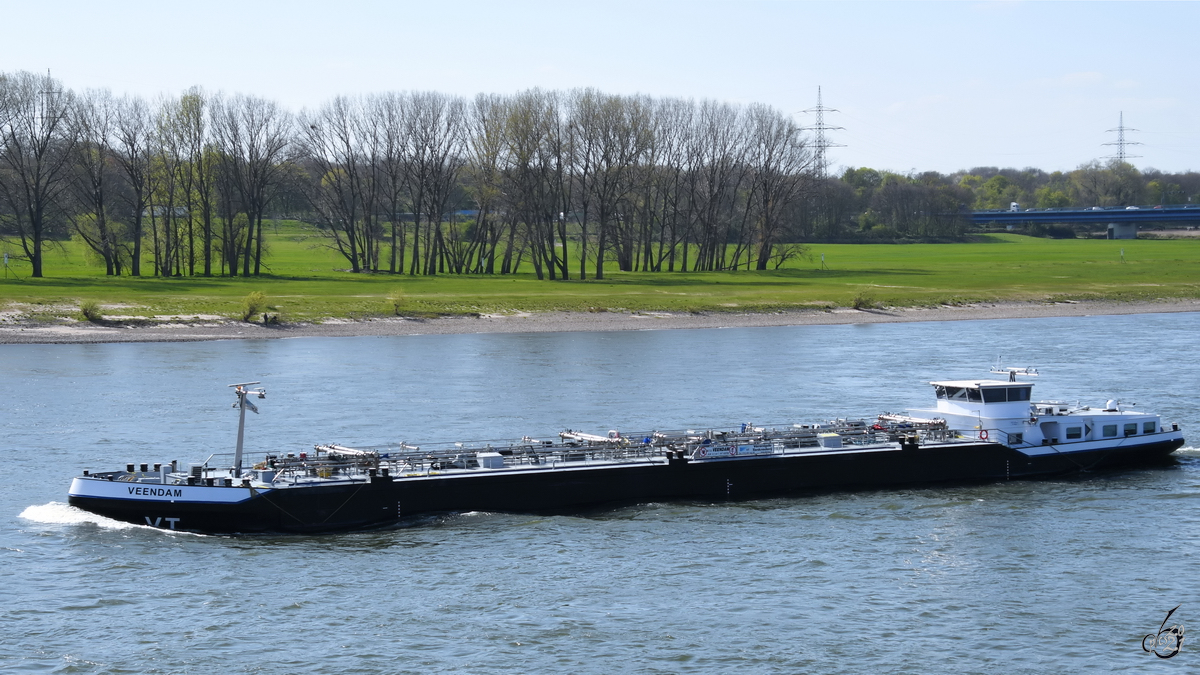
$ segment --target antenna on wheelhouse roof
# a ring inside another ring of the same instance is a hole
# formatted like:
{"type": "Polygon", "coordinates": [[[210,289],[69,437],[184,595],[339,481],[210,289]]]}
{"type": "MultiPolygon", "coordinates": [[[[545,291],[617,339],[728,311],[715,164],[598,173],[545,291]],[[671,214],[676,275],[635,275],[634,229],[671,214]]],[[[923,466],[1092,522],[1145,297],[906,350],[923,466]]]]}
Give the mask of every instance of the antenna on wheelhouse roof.
{"type": "Polygon", "coordinates": [[[1026,376],[1037,377],[1039,374],[1036,368],[1030,367],[1023,368],[1009,367],[1004,367],[998,357],[996,364],[990,368],[990,372],[996,374],[1007,374],[1009,382],[1015,382],[1018,374],[1026,376]]]}

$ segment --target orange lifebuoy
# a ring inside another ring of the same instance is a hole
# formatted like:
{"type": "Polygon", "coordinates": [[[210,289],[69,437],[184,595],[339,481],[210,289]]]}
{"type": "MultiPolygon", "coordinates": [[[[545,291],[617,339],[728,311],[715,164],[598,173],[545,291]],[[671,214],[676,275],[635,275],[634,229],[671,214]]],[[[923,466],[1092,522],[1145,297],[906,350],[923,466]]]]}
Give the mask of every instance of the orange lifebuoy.
{"type": "Polygon", "coordinates": [[[986,441],[989,437],[989,432],[985,429],[981,429],[979,433],[979,438],[986,441]]]}

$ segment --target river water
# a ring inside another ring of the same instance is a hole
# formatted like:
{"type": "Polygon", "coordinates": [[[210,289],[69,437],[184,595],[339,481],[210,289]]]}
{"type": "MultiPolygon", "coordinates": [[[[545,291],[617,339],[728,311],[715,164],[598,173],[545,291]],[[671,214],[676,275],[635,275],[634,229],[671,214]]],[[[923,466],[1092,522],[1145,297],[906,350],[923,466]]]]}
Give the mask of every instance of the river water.
{"type": "Polygon", "coordinates": [[[8,479],[0,493],[0,568],[10,578],[0,605],[0,670],[7,672],[100,673],[863,673],[1019,673],[1197,669],[1200,650],[1189,643],[1169,662],[1143,652],[1141,637],[1158,629],[1169,609],[1182,605],[1170,622],[1199,627],[1200,454],[1192,437],[1174,466],[1043,481],[844,493],[730,504],[652,504],[605,512],[553,517],[476,513],[434,517],[396,529],[322,536],[210,537],[118,524],[64,506],[69,479],[83,469],[111,470],[130,462],[191,461],[231,449],[237,424],[229,383],[261,379],[269,394],[248,421],[247,446],[253,450],[304,450],[312,444],[507,438],[573,429],[595,432],[817,421],[929,405],[932,379],[982,377],[999,355],[1010,365],[1039,367],[1034,397],[1095,404],[1119,397],[1200,434],[1198,407],[1200,313],[1077,318],[603,333],[460,335],[150,344],[0,346],[6,398],[0,412],[8,479]]]}

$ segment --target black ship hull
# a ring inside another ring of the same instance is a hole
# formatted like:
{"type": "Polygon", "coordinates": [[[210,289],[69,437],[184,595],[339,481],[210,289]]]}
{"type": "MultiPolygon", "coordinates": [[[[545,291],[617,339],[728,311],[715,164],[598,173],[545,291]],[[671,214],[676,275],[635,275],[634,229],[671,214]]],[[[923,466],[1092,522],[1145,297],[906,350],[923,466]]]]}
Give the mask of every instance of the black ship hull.
{"type": "Polygon", "coordinates": [[[69,498],[70,505],[120,521],[202,533],[313,533],[385,526],[422,514],[452,512],[557,513],[657,501],[711,501],[740,500],[832,490],[1035,478],[1164,462],[1185,441],[1178,437],[1143,443],[1031,454],[999,444],[983,442],[916,445],[901,444],[777,455],[696,459],[684,458],[682,453],[655,461],[468,470],[391,476],[377,475],[360,480],[256,490],[245,486],[205,486],[174,488],[175,494],[133,494],[137,489],[97,477],[75,479],[69,498]],[[98,491],[90,483],[110,483],[98,491]]]}

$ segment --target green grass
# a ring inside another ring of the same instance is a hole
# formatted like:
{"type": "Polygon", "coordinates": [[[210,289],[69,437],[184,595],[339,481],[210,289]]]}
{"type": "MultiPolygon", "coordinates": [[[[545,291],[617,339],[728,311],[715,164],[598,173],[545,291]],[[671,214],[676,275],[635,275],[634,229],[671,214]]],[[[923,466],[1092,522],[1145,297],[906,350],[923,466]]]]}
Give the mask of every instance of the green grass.
{"type": "Polygon", "coordinates": [[[257,278],[203,278],[108,277],[72,242],[47,253],[44,279],[31,279],[26,263],[12,263],[12,271],[21,277],[0,279],[0,307],[18,302],[18,310],[33,317],[77,316],[81,299],[98,300],[106,316],[209,315],[241,318],[243,299],[253,291],[266,294],[267,310],[285,322],[336,317],[361,318],[395,315],[397,292],[404,299],[399,313],[412,316],[527,311],[768,311],[853,305],[866,299],[874,306],[926,306],[977,302],[1085,299],[1134,300],[1200,297],[1200,240],[1051,240],[1004,234],[986,236],[976,243],[891,245],[813,245],[810,259],[793,261],[782,270],[762,272],[672,273],[620,273],[609,263],[604,281],[538,281],[526,262],[518,275],[409,277],[404,275],[347,273],[345,261],[325,245],[325,240],[287,222],[269,235],[269,273],[257,278]]]}

